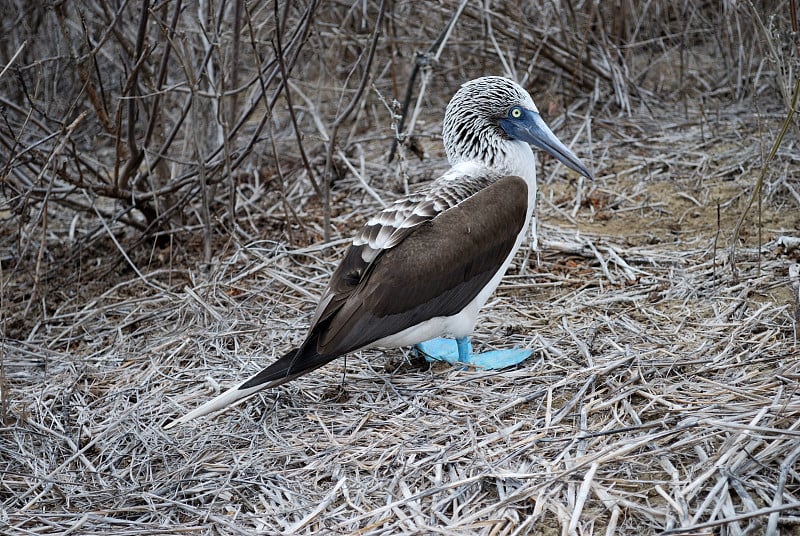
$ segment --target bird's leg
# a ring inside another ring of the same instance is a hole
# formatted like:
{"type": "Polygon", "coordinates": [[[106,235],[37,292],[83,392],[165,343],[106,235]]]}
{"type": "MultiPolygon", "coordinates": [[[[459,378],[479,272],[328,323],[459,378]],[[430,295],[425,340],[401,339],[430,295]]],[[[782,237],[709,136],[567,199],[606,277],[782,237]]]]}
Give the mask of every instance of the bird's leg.
{"type": "Polygon", "coordinates": [[[533,354],[533,350],[516,348],[504,350],[496,350],[483,353],[473,353],[470,342],[467,337],[455,339],[437,338],[417,344],[414,348],[429,361],[445,361],[452,365],[465,364],[484,369],[501,369],[518,364],[533,354]]]}
{"type": "Polygon", "coordinates": [[[458,351],[458,361],[462,363],[468,363],[471,353],[471,345],[467,337],[456,338],[456,342],[458,351]]]}

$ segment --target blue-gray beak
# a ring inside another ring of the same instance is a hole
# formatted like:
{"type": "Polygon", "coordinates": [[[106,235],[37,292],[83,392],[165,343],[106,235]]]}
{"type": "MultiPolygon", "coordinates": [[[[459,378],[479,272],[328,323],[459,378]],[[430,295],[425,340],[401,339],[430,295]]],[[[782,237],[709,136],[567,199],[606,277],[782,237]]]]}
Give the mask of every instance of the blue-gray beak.
{"type": "Polygon", "coordinates": [[[510,115],[499,120],[501,128],[512,138],[526,142],[544,150],[570,168],[593,181],[592,175],[578,157],[559,140],[542,119],[539,113],[519,107],[514,107],[512,111],[520,110],[521,116],[516,118],[510,115]]]}

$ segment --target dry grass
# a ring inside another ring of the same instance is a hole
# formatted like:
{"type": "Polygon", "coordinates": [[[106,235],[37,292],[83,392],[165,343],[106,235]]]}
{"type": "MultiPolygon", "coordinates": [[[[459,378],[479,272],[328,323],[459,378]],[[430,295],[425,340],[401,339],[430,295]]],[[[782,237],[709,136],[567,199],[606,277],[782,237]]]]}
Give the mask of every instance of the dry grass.
{"type": "MultiPolygon", "coordinates": [[[[697,2],[654,2],[643,12],[631,2],[615,3],[620,13],[552,2],[529,11],[468,5],[439,50],[431,46],[454,12],[453,6],[429,3],[427,31],[409,22],[410,4],[389,4],[366,91],[358,93],[378,11],[377,3],[338,4],[316,13],[289,84],[295,117],[287,112],[276,49],[270,42],[273,4],[243,4],[259,25],[245,21],[238,62],[254,62],[237,76],[253,91],[233,102],[197,89],[188,111],[174,70],[169,70],[152,148],[144,144],[147,120],[133,130],[148,163],[181,113],[187,122],[167,148],[171,169],[134,165],[127,180],[157,206],[152,214],[118,197],[113,176],[131,157],[126,135],[104,136],[97,111],[104,107],[80,90],[44,109],[39,100],[8,93],[0,139],[6,149],[0,194],[0,419],[0,527],[4,534],[312,533],[355,534],[800,534],[800,352],[797,340],[800,299],[790,280],[800,258],[800,143],[795,120],[765,174],[759,198],[739,234],[734,267],[729,246],[768,151],[785,121],[799,56],[784,37],[790,4],[758,10],[765,24],[760,31],[747,4],[714,10],[697,2]],[[539,253],[525,248],[480,318],[474,342],[479,347],[531,346],[536,355],[518,368],[493,373],[423,366],[398,351],[357,353],[213,418],[165,434],[162,422],[253,372],[302,338],[318,297],[353,230],[379,207],[445,167],[437,132],[444,104],[460,81],[502,70],[503,61],[529,86],[554,130],[596,169],[597,182],[585,185],[545,158],[539,212],[539,253]],[[391,164],[392,98],[403,100],[414,51],[441,52],[432,70],[420,69],[404,126],[413,130],[391,164]],[[243,121],[241,135],[226,136],[226,112],[243,121]],[[274,99],[273,115],[263,124],[260,117],[274,99]],[[210,124],[207,140],[193,131],[210,124]]],[[[184,67],[208,52],[217,72],[233,58],[233,12],[220,15],[225,46],[187,46],[211,34],[175,33],[184,67]]],[[[29,73],[48,64],[42,42],[31,42],[11,61],[23,40],[9,27],[2,58],[29,73]]],[[[136,17],[107,41],[135,51],[136,17]]],[[[285,36],[305,24],[302,5],[286,14],[285,36]]],[[[80,19],[68,12],[47,20],[80,34],[80,19]]],[[[139,83],[140,106],[147,110],[153,76],[139,83]]],[[[190,28],[191,12],[183,11],[177,29],[190,28]]],[[[127,132],[126,114],[108,132],[127,132]]],[[[158,60],[141,68],[158,73],[158,60]]],[[[173,3],[154,7],[170,15],[173,3]]]]}

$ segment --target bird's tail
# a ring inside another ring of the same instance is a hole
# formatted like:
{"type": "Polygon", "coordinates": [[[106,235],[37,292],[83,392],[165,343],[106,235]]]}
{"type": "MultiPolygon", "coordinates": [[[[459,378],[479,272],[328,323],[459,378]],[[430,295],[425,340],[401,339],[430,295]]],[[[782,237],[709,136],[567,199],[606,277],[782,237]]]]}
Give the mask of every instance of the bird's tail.
{"type": "Polygon", "coordinates": [[[316,344],[305,344],[288,352],[268,367],[241,384],[226,391],[190,412],[165,424],[164,428],[169,429],[197,418],[223,409],[236,403],[264,389],[276,387],[292,380],[333,360],[337,356],[321,355],[311,349],[316,348],[316,344]]]}

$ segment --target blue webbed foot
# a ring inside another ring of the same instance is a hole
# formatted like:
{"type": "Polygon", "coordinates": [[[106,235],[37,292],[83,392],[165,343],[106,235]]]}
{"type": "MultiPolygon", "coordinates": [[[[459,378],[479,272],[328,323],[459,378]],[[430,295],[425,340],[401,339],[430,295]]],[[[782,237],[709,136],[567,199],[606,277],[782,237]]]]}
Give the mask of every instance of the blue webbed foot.
{"type": "Polygon", "coordinates": [[[478,368],[487,369],[501,369],[516,365],[520,363],[532,355],[534,351],[533,349],[528,349],[512,348],[514,349],[495,350],[477,354],[470,354],[468,363],[478,368]]]}
{"type": "MultiPolygon", "coordinates": [[[[435,338],[415,345],[416,350],[425,357],[427,361],[431,362],[438,361],[444,361],[453,365],[461,363],[459,359],[459,348],[456,340],[444,338],[435,338]]],[[[467,340],[467,354],[471,354],[471,345],[467,340]]]]}
{"type": "Polygon", "coordinates": [[[501,369],[518,364],[533,354],[533,349],[520,349],[496,350],[478,354],[473,353],[470,342],[467,338],[455,339],[436,338],[418,344],[414,347],[429,361],[445,361],[452,365],[465,364],[484,369],[501,369]]]}

